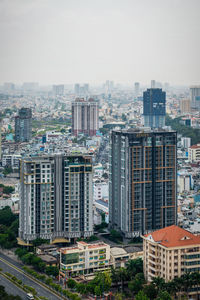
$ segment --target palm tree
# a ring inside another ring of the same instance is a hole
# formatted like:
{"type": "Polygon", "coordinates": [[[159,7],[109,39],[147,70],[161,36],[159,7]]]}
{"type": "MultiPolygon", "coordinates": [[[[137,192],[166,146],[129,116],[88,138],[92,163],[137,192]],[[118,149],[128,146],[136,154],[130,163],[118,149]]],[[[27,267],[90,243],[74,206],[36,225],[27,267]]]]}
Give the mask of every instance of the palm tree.
{"type": "Polygon", "coordinates": [[[155,286],[156,286],[157,290],[158,293],[163,290],[164,286],[165,286],[165,282],[163,278],[159,277],[155,277],[152,282],[155,286]]]}
{"type": "Polygon", "coordinates": [[[191,274],[189,272],[184,274],[180,277],[183,279],[184,292],[185,290],[187,297],[188,298],[189,289],[191,288],[193,284],[191,276],[191,274]]]}
{"type": "Polygon", "coordinates": [[[137,259],[131,260],[128,261],[127,265],[127,269],[128,275],[130,279],[133,279],[136,274],[139,273],[143,273],[143,263],[142,259],[138,258],[137,259]]]}
{"type": "Polygon", "coordinates": [[[199,294],[200,278],[200,273],[198,272],[194,272],[190,274],[190,275],[192,286],[195,286],[197,290],[197,299],[199,299],[199,294]]]}
{"type": "Polygon", "coordinates": [[[122,268],[120,268],[116,271],[118,272],[121,283],[121,289],[123,293],[124,287],[124,283],[128,278],[128,274],[126,269],[121,267],[122,268]]]}
{"type": "Polygon", "coordinates": [[[174,297],[178,291],[176,284],[174,281],[174,280],[167,282],[166,285],[166,289],[168,293],[174,297]]]}
{"type": "Polygon", "coordinates": [[[178,294],[178,296],[181,292],[183,288],[184,282],[183,278],[181,277],[176,277],[178,278],[174,278],[172,281],[175,287],[176,287],[176,291],[178,294]]]}

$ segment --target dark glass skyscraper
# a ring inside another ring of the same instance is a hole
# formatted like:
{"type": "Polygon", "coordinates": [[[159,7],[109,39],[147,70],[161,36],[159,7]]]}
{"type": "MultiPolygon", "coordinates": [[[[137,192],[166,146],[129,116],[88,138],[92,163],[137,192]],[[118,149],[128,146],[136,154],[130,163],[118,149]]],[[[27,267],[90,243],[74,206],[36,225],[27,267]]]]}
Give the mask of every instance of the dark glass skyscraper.
{"type": "Polygon", "coordinates": [[[150,89],[146,89],[148,90],[143,93],[143,105],[144,125],[145,127],[156,128],[161,128],[166,125],[165,124],[166,106],[166,93],[160,89],[156,88],[152,88],[150,89]]]}
{"type": "Polygon", "coordinates": [[[171,225],[176,224],[177,212],[177,196],[176,187],[177,181],[176,177],[177,171],[176,167],[177,155],[176,143],[177,141],[177,135],[175,131],[153,130],[143,131],[131,129],[127,130],[112,131],[110,142],[109,167],[109,220],[111,227],[121,231],[125,236],[129,238],[171,225]]]}
{"type": "Polygon", "coordinates": [[[19,111],[18,117],[17,115],[15,118],[15,141],[18,142],[27,142],[31,139],[32,133],[32,110],[29,108],[21,108],[19,111]]]}

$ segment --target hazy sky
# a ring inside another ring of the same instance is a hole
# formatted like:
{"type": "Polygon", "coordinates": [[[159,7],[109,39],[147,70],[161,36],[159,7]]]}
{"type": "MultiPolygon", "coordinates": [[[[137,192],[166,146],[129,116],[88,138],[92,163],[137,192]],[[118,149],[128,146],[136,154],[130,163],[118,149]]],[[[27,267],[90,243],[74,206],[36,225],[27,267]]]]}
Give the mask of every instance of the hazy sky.
{"type": "Polygon", "coordinates": [[[107,79],[130,84],[136,81],[147,84],[152,79],[173,84],[200,84],[200,0],[0,0],[0,83],[8,81],[19,83],[26,81],[36,81],[43,84],[85,82],[94,83],[101,83],[107,79]]]}

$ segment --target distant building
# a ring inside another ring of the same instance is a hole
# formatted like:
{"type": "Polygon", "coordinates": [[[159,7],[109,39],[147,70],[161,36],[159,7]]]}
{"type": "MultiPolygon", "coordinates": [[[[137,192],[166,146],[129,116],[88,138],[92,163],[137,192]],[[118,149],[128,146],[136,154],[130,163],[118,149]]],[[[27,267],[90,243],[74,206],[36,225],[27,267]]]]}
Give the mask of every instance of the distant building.
{"type": "Polygon", "coordinates": [[[177,139],[176,132],[172,131],[168,132],[163,130],[159,130],[143,131],[130,129],[128,130],[118,130],[112,131],[110,142],[109,165],[110,174],[109,175],[109,218],[110,226],[120,231],[128,238],[130,238],[152,230],[159,229],[176,223],[177,219],[177,193],[176,189],[177,183],[177,151],[176,147],[177,139]]]}
{"type": "Polygon", "coordinates": [[[2,166],[5,167],[10,167],[14,170],[18,170],[19,168],[19,164],[20,164],[19,160],[21,159],[21,155],[13,154],[3,154],[2,157],[2,166]]]}
{"type": "Polygon", "coordinates": [[[188,158],[190,162],[200,161],[200,144],[196,144],[198,145],[193,145],[190,147],[189,148],[189,156],[188,158]]]}
{"type": "Polygon", "coordinates": [[[35,91],[39,88],[39,84],[36,82],[24,82],[22,88],[24,91],[35,91]]]}
{"type": "Polygon", "coordinates": [[[92,207],[93,203],[92,180],[92,164],[90,156],[78,155],[54,155],[52,156],[45,156],[28,158],[21,160],[20,179],[20,200],[19,237],[24,241],[29,242],[37,238],[47,239],[53,241],[58,238],[61,243],[65,238],[68,241],[75,238],[84,237],[90,237],[93,233],[93,222],[92,207]]]}
{"type": "Polygon", "coordinates": [[[191,112],[190,111],[190,99],[181,99],[180,102],[180,110],[182,114],[187,113],[191,112]]]}
{"type": "Polygon", "coordinates": [[[150,88],[152,89],[146,89],[148,90],[143,93],[143,105],[144,125],[145,127],[156,128],[163,128],[165,125],[166,105],[166,93],[161,90],[163,89],[150,88]]]}
{"type": "Polygon", "coordinates": [[[80,94],[80,84],[76,83],[78,84],[75,84],[74,89],[75,94],[78,95],[80,94]]]}
{"type": "Polygon", "coordinates": [[[191,138],[187,137],[182,137],[181,140],[181,144],[183,148],[188,149],[191,145],[191,138]]]}
{"type": "Polygon", "coordinates": [[[195,85],[197,86],[191,86],[190,89],[191,104],[191,108],[196,109],[200,109],[200,85],[195,85]]]}
{"type": "Polygon", "coordinates": [[[155,80],[151,80],[151,86],[152,90],[154,88],[156,88],[156,81],[155,80]]]}
{"type": "Polygon", "coordinates": [[[139,82],[135,82],[135,96],[137,97],[139,95],[140,89],[140,83],[139,82]]]}
{"type": "Polygon", "coordinates": [[[62,84],[60,85],[53,85],[53,94],[56,95],[64,95],[64,85],[62,84]]]}
{"type": "Polygon", "coordinates": [[[76,245],[69,247],[60,249],[60,274],[63,278],[67,278],[73,275],[84,274],[89,274],[100,271],[103,271],[109,268],[110,260],[110,246],[102,242],[98,242],[90,244],[82,241],[78,241],[76,245]]]}
{"type": "Polygon", "coordinates": [[[10,92],[15,90],[15,84],[10,82],[6,82],[5,84],[4,82],[4,90],[10,92]]]}
{"type": "Polygon", "coordinates": [[[72,134],[77,136],[80,133],[82,133],[89,136],[94,136],[99,129],[99,105],[98,101],[97,101],[92,98],[91,98],[87,101],[82,98],[78,98],[73,102],[72,103],[72,134]]]}
{"type": "Polygon", "coordinates": [[[15,142],[27,142],[31,139],[32,135],[32,110],[29,108],[21,108],[19,111],[18,116],[15,117],[15,142]]]}
{"type": "MultiPolygon", "coordinates": [[[[168,227],[158,230],[143,236],[143,262],[145,279],[150,282],[156,277],[163,278],[167,282],[186,273],[195,272],[200,272],[200,236],[197,236],[177,226],[173,225],[168,227]]],[[[196,294],[193,291],[192,294],[196,294]]]]}

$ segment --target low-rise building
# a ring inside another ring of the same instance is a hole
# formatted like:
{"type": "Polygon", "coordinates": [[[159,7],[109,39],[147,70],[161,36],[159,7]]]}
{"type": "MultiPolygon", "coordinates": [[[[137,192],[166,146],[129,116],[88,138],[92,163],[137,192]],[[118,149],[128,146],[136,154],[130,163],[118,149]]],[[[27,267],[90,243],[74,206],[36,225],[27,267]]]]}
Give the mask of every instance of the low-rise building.
{"type": "Polygon", "coordinates": [[[188,158],[190,162],[199,161],[200,161],[200,144],[196,144],[198,145],[193,145],[190,147],[189,148],[189,156],[188,158]]]}
{"type": "Polygon", "coordinates": [[[193,272],[200,271],[200,236],[197,236],[175,225],[173,225],[150,233],[143,236],[143,253],[144,273],[146,280],[151,282],[154,277],[159,277],[163,278],[167,282],[174,279],[175,277],[179,277],[187,272],[193,272]]]}
{"type": "Polygon", "coordinates": [[[70,277],[73,273],[74,275],[83,274],[90,274],[95,272],[95,271],[108,269],[110,261],[110,246],[103,242],[93,243],[89,244],[82,241],[78,241],[77,244],[71,247],[63,248],[60,249],[60,275],[64,277],[70,277]]]}

